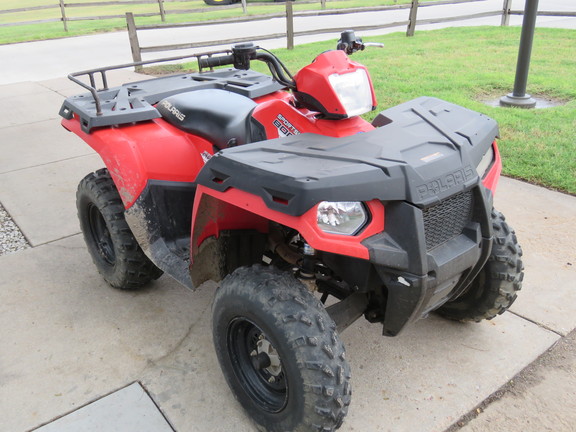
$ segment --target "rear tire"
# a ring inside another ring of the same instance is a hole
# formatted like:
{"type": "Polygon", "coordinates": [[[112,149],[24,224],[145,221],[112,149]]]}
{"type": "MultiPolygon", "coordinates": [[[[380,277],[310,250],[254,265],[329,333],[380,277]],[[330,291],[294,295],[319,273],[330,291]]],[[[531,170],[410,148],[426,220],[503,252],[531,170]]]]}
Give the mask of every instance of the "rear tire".
{"type": "Polygon", "coordinates": [[[123,289],[136,289],[161,276],[163,272],[153,264],[143,252],[133,235],[124,217],[124,206],[113,181],[107,169],[101,169],[93,173],[89,174],[80,182],[77,192],[77,209],[81,227],[88,250],[96,267],[107,283],[116,288],[123,289]]]}
{"type": "Polygon", "coordinates": [[[224,376],[237,399],[261,430],[282,432],[287,431],[332,431],[340,427],[347,412],[351,395],[349,366],[346,360],[344,347],[336,332],[336,326],[322,305],[304,286],[289,273],[270,267],[256,265],[251,267],[241,267],[225,278],[216,293],[213,305],[213,333],[215,348],[224,376]]]}
{"type": "Polygon", "coordinates": [[[491,214],[494,234],[494,239],[491,253],[487,262],[465,293],[458,298],[445,304],[437,310],[438,314],[451,320],[479,322],[484,319],[489,320],[509,309],[517,297],[517,292],[521,289],[523,277],[523,264],[521,260],[522,252],[514,231],[506,222],[503,214],[493,209],[491,214]]]}

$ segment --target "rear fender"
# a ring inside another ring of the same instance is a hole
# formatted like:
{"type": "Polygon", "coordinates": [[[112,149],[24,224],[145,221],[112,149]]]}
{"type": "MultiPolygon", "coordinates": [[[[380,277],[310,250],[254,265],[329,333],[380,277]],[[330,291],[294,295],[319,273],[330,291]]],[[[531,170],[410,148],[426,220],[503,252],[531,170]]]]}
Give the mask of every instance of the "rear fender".
{"type": "Polygon", "coordinates": [[[64,128],[75,133],[99,154],[111,174],[126,209],[130,208],[145,188],[149,180],[159,180],[177,182],[193,182],[207,159],[214,153],[212,145],[207,141],[199,137],[184,133],[161,119],[129,125],[97,129],[88,134],[83,131],[77,115],[70,119],[61,120],[64,128]]]}

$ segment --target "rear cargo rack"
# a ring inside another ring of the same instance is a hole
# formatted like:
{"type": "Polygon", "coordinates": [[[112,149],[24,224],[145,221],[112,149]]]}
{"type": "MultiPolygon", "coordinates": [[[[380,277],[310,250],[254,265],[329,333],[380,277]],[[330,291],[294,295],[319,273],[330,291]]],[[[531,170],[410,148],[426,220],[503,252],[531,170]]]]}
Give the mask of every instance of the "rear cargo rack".
{"type": "Polygon", "coordinates": [[[152,120],[161,116],[154,106],[163,99],[175,94],[210,88],[227,90],[253,99],[279,90],[284,87],[275,81],[270,76],[249,70],[245,71],[231,68],[212,70],[203,73],[199,65],[200,72],[172,75],[123,84],[109,89],[107,72],[115,70],[141,66],[155,63],[172,62],[195,58],[199,63],[201,58],[216,55],[229,55],[232,51],[226,50],[122,64],[77,72],[67,75],[69,79],[90,92],[67,98],[60,109],[60,115],[66,119],[72,119],[75,114],[79,117],[83,132],[90,133],[94,128],[126,124],[152,120]],[[98,89],[97,81],[101,81],[102,88],[98,89]],[[82,81],[81,77],[88,78],[89,83],[82,81]]]}

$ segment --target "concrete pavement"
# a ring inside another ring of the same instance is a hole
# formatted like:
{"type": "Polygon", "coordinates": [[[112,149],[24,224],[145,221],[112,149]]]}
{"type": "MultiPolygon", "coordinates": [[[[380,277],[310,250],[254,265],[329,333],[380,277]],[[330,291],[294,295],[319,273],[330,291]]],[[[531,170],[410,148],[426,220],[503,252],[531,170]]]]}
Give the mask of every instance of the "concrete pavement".
{"type": "MultiPolygon", "coordinates": [[[[57,116],[60,100],[72,91],[65,79],[0,86],[0,105],[5,113],[11,101],[19,100],[22,115],[9,117],[1,127],[0,201],[12,215],[34,248],[0,257],[0,414],[3,431],[24,431],[39,426],[138,380],[177,431],[249,431],[254,429],[229,392],[216,363],[209,328],[211,298],[215,285],[209,282],[193,294],[165,276],[141,292],[123,292],[109,288],[99,277],[86,251],[76,221],[74,202],[75,187],[84,174],[101,166],[98,156],[74,136],[61,130],[57,116]],[[45,95],[40,99],[25,96],[38,91],[45,95]]],[[[343,430],[384,431],[442,431],[495,392],[576,326],[575,253],[573,246],[576,198],[505,178],[501,182],[496,204],[516,229],[525,251],[526,277],[524,287],[511,312],[485,323],[465,325],[446,321],[434,316],[413,326],[397,339],[383,339],[380,327],[360,320],[342,335],[353,370],[354,398],[343,430]]],[[[134,73],[116,73],[116,82],[139,78],[134,73]]]]}
{"type": "MultiPolygon", "coordinates": [[[[23,432],[44,425],[40,432],[76,430],[69,413],[96,400],[109,401],[130,387],[132,400],[150,397],[174,431],[253,431],[253,426],[229,392],[217,364],[210,333],[210,303],[216,285],[207,283],[192,293],[166,276],[139,292],[123,292],[107,287],[94,268],[79,233],[74,200],[77,183],[87,173],[103,165],[96,154],[76,137],[60,128],[57,112],[64,97],[79,92],[66,78],[41,80],[42,70],[36,70],[34,81],[0,85],[0,200],[34,247],[0,258],[0,432],[23,432]],[[147,394],[129,385],[138,381],[147,394]]],[[[526,277],[522,292],[511,311],[489,322],[462,325],[434,317],[418,322],[397,338],[382,338],[380,327],[360,320],[342,334],[353,373],[354,397],[342,431],[443,431],[505,387],[553,345],[563,343],[576,326],[576,232],[576,198],[509,179],[502,178],[495,203],[516,230],[525,253],[526,277]]],[[[509,430],[569,432],[573,424],[557,418],[573,407],[576,394],[572,382],[576,365],[555,363],[541,380],[543,390],[536,392],[556,402],[546,408],[534,398],[505,399],[489,407],[466,427],[465,431],[509,430]],[[535,428],[525,424],[520,429],[501,422],[504,413],[527,418],[534,409],[549,409],[553,413],[535,428]]],[[[126,71],[113,74],[115,84],[141,78],[126,71]]],[[[129,405],[120,415],[140,412],[135,405],[129,405]]],[[[145,401],[146,413],[154,412],[154,405],[145,401]]],[[[151,424],[165,426],[159,416],[151,424]]],[[[112,423],[115,414],[106,411],[112,423]]],[[[89,430],[103,431],[102,425],[89,430]]]]}

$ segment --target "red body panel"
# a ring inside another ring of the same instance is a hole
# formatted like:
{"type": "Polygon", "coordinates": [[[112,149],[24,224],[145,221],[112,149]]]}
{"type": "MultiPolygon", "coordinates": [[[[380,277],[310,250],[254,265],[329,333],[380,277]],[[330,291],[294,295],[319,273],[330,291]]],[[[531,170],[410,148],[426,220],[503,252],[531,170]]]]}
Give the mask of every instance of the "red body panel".
{"type": "MultiPolygon", "coordinates": [[[[220,232],[224,230],[241,229],[252,229],[262,232],[268,232],[268,221],[273,221],[297,230],[314,249],[364,259],[369,259],[369,251],[361,242],[367,238],[384,231],[385,225],[385,211],[384,206],[378,199],[366,203],[370,214],[370,221],[361,232],[354,236],[350,236],[326,233],[317,226],[317,205],[301,216],[292,216],[268,208],[261,198],[237,189],[229,189],[224,192],[219,192],[201,185],[197,188],[193,212],[192,240],[192,261],[203,241],[210,236],[218,237],[220,232]]],[[[501,159],[496,142],[494,142],[495,161],[483,180],[483,185],[495,193],[502,166],[501,159]]]]}
{"type": "MultiPolygon", "coordinates": [[[[145,187],[148,180],[161,180],[179,182],[194,182],[205,163],[203,155],[208,156],[214,153],[213,145],[203,138],[187,133],[171,125],[160,118],[151,121],[128,125],[95,129],[89,135],[82,130],[79,120],[76,116],[69,120],[63,119],[62,124],[66,129],[75,133],[96,151],[102,158],[117,186],[124,204],[127,209],[133,204],[145,187]]],[[[296,109],[293,105],[293,97],[290,93],[280,91],[255,100],[258,104],[252,116],[265,126],[268,139],[308,132],[327,136],[340,137],[374,129],[372,125],[359,117],[335,121],[316,118],[314,113],[306,109],[296,109]]]]}
{"type": "Polygon", "coordinates": [[[493,145],[494,151],[494,155],[495,159],[492,167],[483,179],[483,185],[487,188],[491,190],[493,194],[495,194],[498,182],[501,174],[502,168],[502,163],[500,153],[496,141],[494,141],[493,145]]]}
{"type": "MultiPolygon", "coordinates": [[[[357,236],[349,236],[326,233],[319,228],[316,222],[317,205],[300,217],[291,216],[268,208],[262,199],[237,189],[230,189],[223,193],[199,185],[196,194],[194,208],[192,250],[194,256],[205,239],[211,236],[218,237],[220,231],[235,229],[253,229],[267,233],[269,220],[292,228],[301,233],[309,244],[315,249],[333,253],[344,254],[364,259],[369,259],[368,250],[360,243],[366,238],[384,231],[385,212],[383,204],[379,200],[374,200],[367,203],[371,218],[369,223],[357,236]]],[[[495,193],[502,167],[501,158],[495,141],[494,146],[496,160],[483,180],[483,185],[495,193]]]]}
{"type": "Polygon", "coordinates": [[[258,105],[253,112],[253,117],[257,120],[265,127],[268,139],[283,137],[303,133],[312,133],[334,137],[342,137],[352,135],[359,132],[365,132],[374,129],[371,124],[359,117],[355,117],[341,120],[328,120],[315,118],[317,113],[304,109],[297,109],[293,107],[294,100],[291,94],[284,92],[279,92],[257,100],[258,105]]]}
{"type": "Polygon", "coordinates": [[[372,99],[372,107],[376,107],[377,103],[373,86],[369,73],[365,66],[351,60],[344,51],[338,50],[331,50],[323,53],[317,56],[311,64],[301,69],[294,77],[298,91],[313,96],[326,110],[326,112],[336,115],[346,115],[346,110],[335,92],[329,82],[329,76],[333,74],[344,74],[353,72],[359,69],[365,70],[370,84],[372,99]]]}
{"type": "Polygon", "coordinates": [[[114,180],[126,208],[131,206],[145,187],[149,179],[179,182],[193,182],[204,165],[202,153],[213,154],[213,147],[211,143],[199,137],[188,134],[172,126],[161,119],[131,125],[98,129],[89,134],[82,131],[78,120],[76,116],[70,120],[62,119],[62,126],[75,133],[87,143],[100,155],[114,180]]]}
{"type": "Polygon", "coordinates": [[[225,192],[220,192],[199,185],[196,192],[194,207],[192,250],[193,257],[201,244],[206,238],[212,235],[217,237],[219,232],[226,229],[256,229],[262,232],[266,232],[268,228],[268,221],[273,221],[295,229],[303,236],[308,244],[318,250],[365,259],[369,259],[369,250],[361,244],[363,240],[384,230],[384,206],[380,201],[374,200],[367,203],[371,217],[370,221],[358,235],[350,236],[324,233],[317,225],[317,205],[301,216],[291,216],[268,208],[261,198],[237,189],[229,189],[225,192]],[[217,211],[225,207],[226,211],[217,211]]]}
{"type": "Polygon", "coordinates": [[[313,133],[326,136],[337,137],[348,136],[360,132],[368,131],[374,129],[372,125],[359,117],[335,121],[331,120],[315,119],[315,113],[304,110],[296,110],[289,103],[284,100],[272,100],[259,104],[256,108],[253,115],[266,129],[267,135],[269,139],[304,133],[313,133]]]}
{"type": "MultiPolygon", "coordinates": [[[[133,204],[151,179],[178,182],[194,182],[199,172],[204,166],[206,158],[213,154],[213,146],[209,141],[176,128],[160,118],[148,122],[98,129],[89,134],[82,131],[79,120],[76,116],[72,119],[62,121],[63,126],[76,134],[91,146],[102,158],[114,179],[126,208],[133,204]]],[[[221,231],[249,229],[264,232],[268,232],[269,220],[296,229],[314,249],[369,260],[369,250],[361,243],[364,239],[384,231],[384,205],[376,199],[367,203],[370,214],[370,221],[358,235],[350,236],[324,233],[317,225],[317,205],[301,216],[292,216],[268,208],[261,198],[237,189],[229,189],[225,192],[220,192],[198,185],[194,199],[192,223],[191,255],[193,259],[203,241],[211,236],[218,237],[221,231]]],[[[257,105],[252,116],[265,127],[268,139],[303,133],[311,133],[334,137],[342,137],[375,129],[372,125],[359,117],[337,120],[318,119],[315,112],[295,108],[294,96],[288,92],[280,91],[256,99],[257,105]]],[[[494,141],[495,161],[482,183],[494,193],[502,168],[498,147],[494,141]]],[[[322,54],[316,61],[321,69],[328,67],[322,54]]]]}

